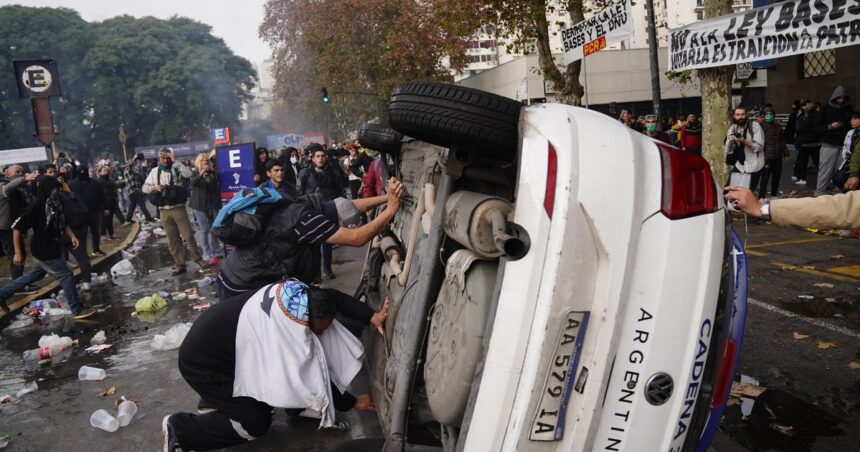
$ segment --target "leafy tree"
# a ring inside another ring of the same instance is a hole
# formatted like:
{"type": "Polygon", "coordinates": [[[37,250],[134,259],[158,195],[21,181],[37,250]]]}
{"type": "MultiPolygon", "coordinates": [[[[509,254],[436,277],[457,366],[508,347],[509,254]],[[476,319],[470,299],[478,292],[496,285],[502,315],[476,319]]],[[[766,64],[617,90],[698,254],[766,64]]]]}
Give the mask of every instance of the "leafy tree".
{"type": "MultiPolygon", "coordinates": [[[[723,182],[727,180],[723,143],[725,139],[725,134],[730,125],[729,112],[731,96],[731,79],[733,66],[723,66],[711,68],[696,70],[700,80],[702,99],[703,156],[708,162],[717,181],[723,182]]],[[[705,0],[705,18],[713,18],[732,13],[732,0],[705,0]]]]}
{"type": "Polygon", "coordinates": [[[69,9],[30,8],[15,5],[0,7],[0,69],[0,126],[0,149],[40,146],[34,136],[35,129],[29,100],[18,98],[17,85],[12,68],[12,60],[53,57],[57,62],[60,73],[60,80],[63,97],[51,99],[55,129],[60,132],[57,143],[60,148],[86,149],[89,145],[89,134],[84,124],[86,107],[86,99],[89,83],[81,74],[80,63],[86,53],[90,38],[87,32],[88,25],[76,12],[69,9]]]}
{"type": "Polygon", "coordinates": [[[451,20],[439,20],[439,14],[427,1],[407,0],[268,0],[260,34],[274,49],[274,76],[278,93],[288,101],[286,108],[298,114],[302,122],[320,125],[342,136],[373,116],[385,120],[385,107],[393,87],[407,80],[451,80],[450,70],[443,63],[447,60],[451,68],[460,69],[466,65],[464,37],[473,33],[472,23],[460,20],[458,15],[450,14],[451,20]],[[330,104],[323,104],[319,92],[325,86],[332,98],[330,104]]]}

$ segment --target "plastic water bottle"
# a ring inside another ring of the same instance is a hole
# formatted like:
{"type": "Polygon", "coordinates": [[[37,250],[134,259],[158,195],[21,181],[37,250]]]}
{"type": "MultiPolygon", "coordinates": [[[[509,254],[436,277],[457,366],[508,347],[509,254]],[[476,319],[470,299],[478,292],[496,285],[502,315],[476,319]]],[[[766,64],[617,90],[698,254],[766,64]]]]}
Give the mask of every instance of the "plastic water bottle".
{"type": "Polygon", "coordinates": [[[52,353],[50,347],[43,347],[26,351],[23,354],[23,358],[25,362],[36,362],[51,359],[52,353]]]}

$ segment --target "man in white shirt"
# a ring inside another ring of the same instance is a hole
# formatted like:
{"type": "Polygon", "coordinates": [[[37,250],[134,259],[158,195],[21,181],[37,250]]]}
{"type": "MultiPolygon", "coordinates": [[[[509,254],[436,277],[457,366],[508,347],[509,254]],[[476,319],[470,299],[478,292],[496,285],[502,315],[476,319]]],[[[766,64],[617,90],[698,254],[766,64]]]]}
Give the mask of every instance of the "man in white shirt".
{"type": "Polygon", "coordinates": [[[734,185],[731,180],[731,173],[749,174],[749,188],[758,186],[760,175],[765,163],[763,150],[764,146],[764,135],[761,126],[755,121],[748,120],[746,107],[739,106],[734,109],[733,123],[728,130],[725,143],[725,151],[727,155],[726,162],[729,166],[730,178],[730,184],[734,185]],[[743,146],[744,153],[739,154],[735,152],[736,146],[743,146]]]}

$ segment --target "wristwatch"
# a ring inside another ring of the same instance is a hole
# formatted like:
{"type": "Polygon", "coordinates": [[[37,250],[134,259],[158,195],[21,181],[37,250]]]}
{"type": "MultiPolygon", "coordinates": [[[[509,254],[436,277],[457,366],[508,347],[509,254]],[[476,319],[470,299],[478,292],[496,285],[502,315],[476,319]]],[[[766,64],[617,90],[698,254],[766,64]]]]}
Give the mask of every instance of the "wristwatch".
{"type": "Polygon", "coordinates": [[[771,221],[772,217],[771,216],[770,201],[768,198],[760,199],[761,203],[761,207],[760,210],[762,215],[762,219],[766,221],[771,221]]]}

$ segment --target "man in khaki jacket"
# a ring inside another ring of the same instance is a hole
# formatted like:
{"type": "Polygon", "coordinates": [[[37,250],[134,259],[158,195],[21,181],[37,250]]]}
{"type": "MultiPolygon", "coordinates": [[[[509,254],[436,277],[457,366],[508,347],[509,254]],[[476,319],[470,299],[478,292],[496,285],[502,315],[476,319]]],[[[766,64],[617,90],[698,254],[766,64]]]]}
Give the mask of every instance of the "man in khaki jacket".
{"type": "Polygon", "coordinates": [[[786,199],[760,200],[746,187],[734,186],[727,186],[725,197],[727,201],[736,203],[736,207],[752,217],[768,220],[779,226],[788,226],[837,229],[851,229],[860,228],[860,191],[852,191],[848,193],[826,196],[786,199]]]}
{"type": "Polygon", "coordinates": [[[174,276],[186,272],[185,259],[185,250],[182,244],[182,238],[186,242],[192,258],[202,269],[209,268],[208,264],[203,260],[192,230],[186,208],[186,202],[188,198],[187,180],[192,176],[191,170],[180,162],[176,160],[171,149],[164,147],[159,152],[159,163],[157,167],[152,169],[142,187],[143,193],[149,194],[151,202],[158,206],[162,225],[168,239],[168,246],[171,254],[175,261],[175,266],[171,272],[174,276]]]}

